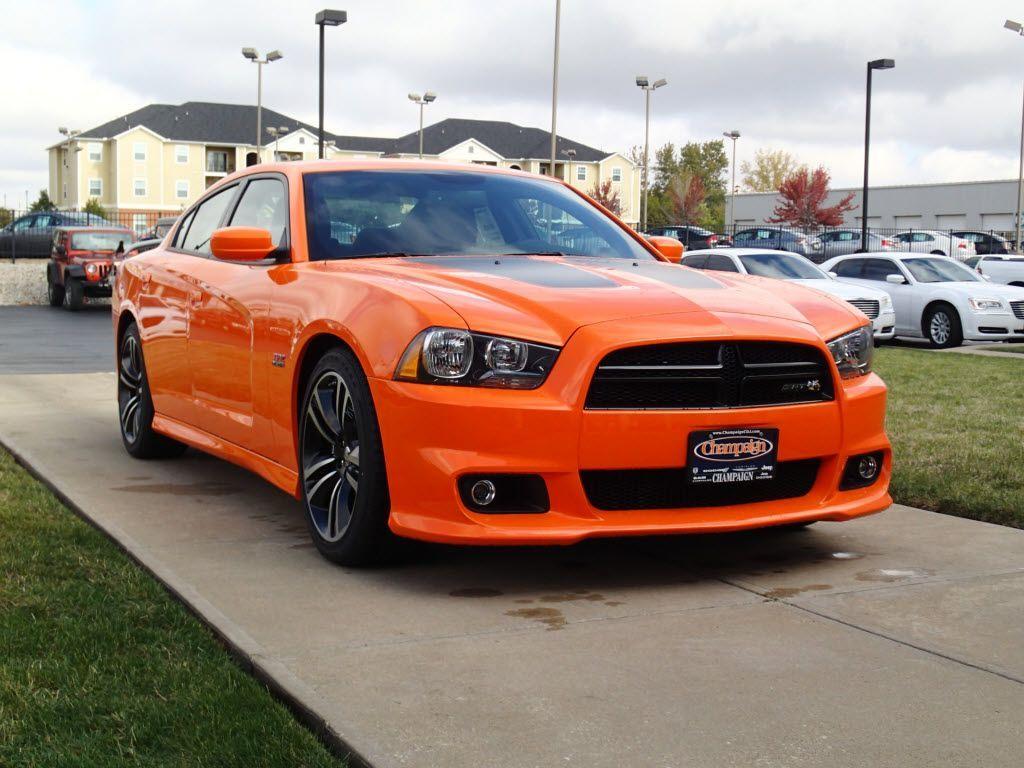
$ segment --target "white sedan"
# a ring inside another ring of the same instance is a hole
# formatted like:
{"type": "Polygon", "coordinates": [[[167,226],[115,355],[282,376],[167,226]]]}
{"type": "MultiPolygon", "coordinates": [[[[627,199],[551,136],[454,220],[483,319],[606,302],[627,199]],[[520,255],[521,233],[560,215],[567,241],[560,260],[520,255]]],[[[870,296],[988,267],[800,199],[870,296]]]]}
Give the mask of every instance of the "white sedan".
{"type": "Polygon", "coordinates": [[[828,260],[821,266],[842,281],[851,285],[880,288],[891,296],[896,312],[896,337],[926,338],[934,348],[958,347],[963,340],[996,341],[1024,338],[1024,288],[989,282],[968,267],[948,257],[884,252],[846,255],[828,260]]]}
{"type": "Polygon", "coordinates": [[[747,248],[716,248],[686,252],[681,262],[684,266],[715,271],[724,271],[798,282],[802,285],[822,291],[851,304],[864,313],[872,322],[874,339],[879,340],[893,339],[895,331],[895,313],[889,296],[885,291],[870,287],[853,287],[837,281],[805,257],[784,251],[747,248]]]}
{"type": "Polygon", "coordinates": [[[912,230],[899,233],[894,237],[898,242],[898,250],[947,256],[962,260],[976,256],[976,249],[973,241],[945,232],[931,230],[912,230]]]}

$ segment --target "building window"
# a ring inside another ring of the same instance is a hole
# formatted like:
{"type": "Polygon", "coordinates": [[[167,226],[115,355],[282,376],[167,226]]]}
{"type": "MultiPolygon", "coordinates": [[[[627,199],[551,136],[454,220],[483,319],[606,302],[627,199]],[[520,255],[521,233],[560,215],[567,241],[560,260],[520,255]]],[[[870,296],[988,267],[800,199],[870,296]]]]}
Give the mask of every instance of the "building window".
{"type": "Polygon", "coordinates": [[[613,182],[621,182],[622,178],[622,171],[620,167],[616,167],[612,169],[612,174],[611,178],[613,182]]]}
{"type": "Polygon", "coordinates": [[[137,142],[133,146],[133,156],[135,161],[145,161],[147,158],[147,152],[145,143],[137,142]]]}
{"type": "Polygon", "coordinates": [[[469,145],[467,148],[467,153],[472,154],[474,153],[475,149],[474,145],[469,145]]]}
{"type": "Polygon", "coordinates": [[[133,194],[137,197],[145,197],[147,194],[147,181],[143,178],[135,178],[133,186],[133,194]]]}
{"type": "Polygon", "coordinates": [[[93,142],[88,144],[88,159],[92,162],[102,162],[102,144],[93,142]]]}
{"type": "Polygon", "coordinates": [[[214,150],[208,150],[206,168],[207,172],[214,173],[224,173],[228,172],[228,155],[226,151],[214,150]]]}
{"type": "Polygon", "coordinates": [[[136,234],[141,235],[148,227],[148,218],[146,213],[135,213],[132,218],[132,227],[136,234]]]}
{"type": "Polygon", "coordinates": [[[301,144],[305,144],[305,138],[306,137],[300,136],[298,140],[298,143],[301,144]]]}
{"type": "Polygon", "coordinates": [[[91,178],[88,183],[88,193],[90,197],[100,197],[102,194],[102,180],[97,178],[91,178]]]}
{"type": "Polygon", "coordinates": [[[189,159],[189,147],[186,145],[175,145],[175,162],[178,164],[186,164],[189,159]]]}
{"type": "Polygon", "coordinates": [[[579,165],[576,169],[576,181],[586,181],[587,177],[587,170],[586,166],[579,165]]]}
{"type": "Polygon", "coordinates": [[[175,194],[177,199],[187,199],[189,194],[189,184],[187,180],[176,180],[175,194]]]}

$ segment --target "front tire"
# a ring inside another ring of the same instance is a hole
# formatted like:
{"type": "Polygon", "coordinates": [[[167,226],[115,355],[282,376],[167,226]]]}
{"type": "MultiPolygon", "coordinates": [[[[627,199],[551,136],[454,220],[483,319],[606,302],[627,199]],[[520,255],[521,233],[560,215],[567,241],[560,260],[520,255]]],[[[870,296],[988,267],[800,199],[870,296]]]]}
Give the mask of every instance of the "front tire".
{"type": "Polygon", "coordinates": [[[957,347],[961,345],[963,341],[961,321],[955,308],[948,304],[942,303],[930,308],[926,314],[923,323],[923,331],[931,346],[938,349],[957,347]]]}
{"type": "Polygon", "coordinates": [[[60,307],[64,303],[65,297],[65,293],[64,286],[56,283],[52,274],[48,274],[47,287],[47,295],[49,306],[54,307],[60,307]]]}
{"type": "Polygon", "coordinates": [[[84,304],[84,287],[79,279],[71,278],[66,278],[65,287],[65,304],[68,310],[73,311],[79,311],[84,304]]]}
{"type": "Polygon", "coordinates": [[[129,454],[138,459],[165,458],[176,457],[185,451],[185,445],[155,432],[152,427],[154,409],[147,378],[138,328],[133,321],[126,330],[122,338],[118,359],[118,410],[121,436],[124,447],[129,454]]]}
{"type": "Polygon", "coordinates": [[[367,380],[355,356],[347,350],[339,347],[328,352],[319,360],[309,377],[299,412],[299,463],[302,499],[312,540],[321,554],[333,562],[352,566],[373,564],[391,553],[396,538],[387,527],[390,507],[383,449],[375,410],[367,380]]]}

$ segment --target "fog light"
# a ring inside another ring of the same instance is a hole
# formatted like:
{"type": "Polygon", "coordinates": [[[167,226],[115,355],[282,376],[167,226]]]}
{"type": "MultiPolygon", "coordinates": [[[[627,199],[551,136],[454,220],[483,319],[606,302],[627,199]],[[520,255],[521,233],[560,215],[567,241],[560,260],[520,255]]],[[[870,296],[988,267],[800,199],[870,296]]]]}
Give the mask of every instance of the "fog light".
{"type": "Polygon", "coordinates": [[[476,505],[483,507],[490,505],[494,501],[496,494],[496,487],[492,481],[484,479],[474,483],[471,489],[471,498],[476,505]]]}
{"type": "Polygon", "coordinates": [[[857,468],[858,473],[861,479],[868,481],[874,478],[878,471],[878,462],[873,455],[868,455],[861,458],[858,463],[857,468]]]}

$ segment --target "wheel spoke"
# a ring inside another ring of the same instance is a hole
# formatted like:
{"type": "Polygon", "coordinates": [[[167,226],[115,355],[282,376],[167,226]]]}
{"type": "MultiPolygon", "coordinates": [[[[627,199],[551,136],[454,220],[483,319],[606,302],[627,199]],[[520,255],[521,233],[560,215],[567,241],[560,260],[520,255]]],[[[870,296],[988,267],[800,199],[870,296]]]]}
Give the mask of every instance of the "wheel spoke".
{"type": "Polygon", "coordinates": [[[339,478],[338,482],[334,485],[328,506],[326,526],[326,537],[332,540],[337,537],[337,532],[339,513],[338,501],[340,497],[340,492],[343,486],[341,479],[339,478]]]}
{"type": "Polygon", "coordinates": [[[326,482],[338,474],[337,470],[332,469],[321,477],[311,488],[307,490],[307,498],[311,505],[313,504],[318,492],[323,488],[326,482]]]}
{"type": "MultiPolygon", "coordinates": [[[[139,399],[139,395],[132,395],[126,402],[122,410],[122,415],[121,417],[123,430],[128,433],[130,424],[134,426],[137,422],[139,399]]],[[[133,436],[134,431],[130,432],[133,436]]]]}
{"type": "Polygon", "coordinates": [[[353,493],[357,493],[358,489],[359,474],[357,469],[349,466],[344,475],[345,482],[352,488],[353,493]]]}
{"type": "Polygon", "coordinates": [[[359,457],[360,453],[359,444],[350,449],[346,449],[345,458],[348,464],[352,465],[358,468],[360,461],[359,457]]]}
{"type": "Polygon", "coordinates": [[[335,460],[333,456],[329,456],[318,460],[304,467],[304,479],[308,480],[319,470],[333,463],[335,460]]]}
{"type": "Polygon", "coordinates": [[[307,417],[309,421],[326,441],[333,444],[337,439],[337,434],[331,427],[330,423],[324,413],[318,394],[314,393],[307,411],[307,417]]]}

